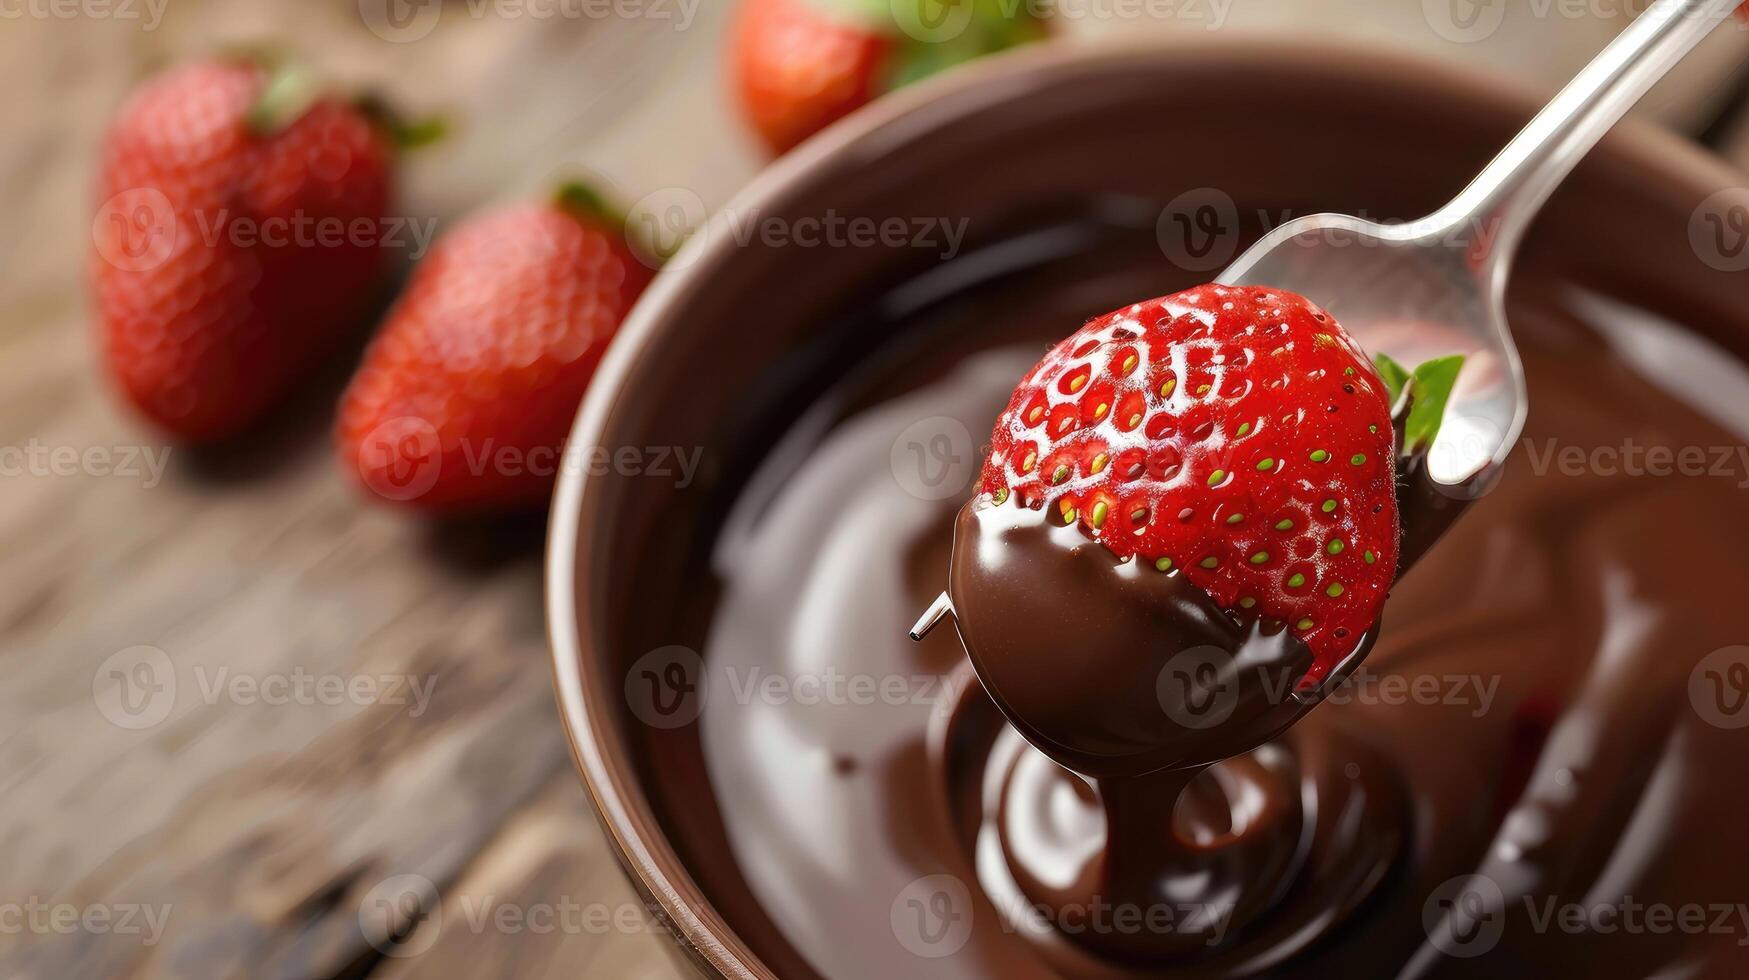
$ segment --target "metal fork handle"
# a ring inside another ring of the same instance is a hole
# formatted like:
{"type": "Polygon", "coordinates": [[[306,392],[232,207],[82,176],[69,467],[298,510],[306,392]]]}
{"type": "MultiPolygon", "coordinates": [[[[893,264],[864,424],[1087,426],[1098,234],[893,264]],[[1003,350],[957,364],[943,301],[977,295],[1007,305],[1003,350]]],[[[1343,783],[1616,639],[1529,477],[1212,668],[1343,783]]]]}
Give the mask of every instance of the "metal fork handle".
{"type": "Polygon", "coordinates": [[[1657,0],[1564,87],[1459,195],[1421,223],[1442,235],[1457,233],[1487,246],[1482,258],[1490,288],[1501,294],[1512,256],[1530,222],[1563,179],[1640,98],[1716,26],[1729,17],[1742,0],[1657,0]]]}

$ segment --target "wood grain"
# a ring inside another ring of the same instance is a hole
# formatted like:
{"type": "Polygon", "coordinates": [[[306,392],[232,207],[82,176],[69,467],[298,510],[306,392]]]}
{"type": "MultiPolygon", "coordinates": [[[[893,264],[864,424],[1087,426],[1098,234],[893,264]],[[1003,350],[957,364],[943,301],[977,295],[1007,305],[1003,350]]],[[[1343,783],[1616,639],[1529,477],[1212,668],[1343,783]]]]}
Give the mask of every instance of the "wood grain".
{"type": "Polygon", "coordinates": [[[114,406],[94,374],[81,282],[89,241],[91,158],[104,121],[134,81],[157,64],[262,38],[293,39],[339,79],[378,88],[419,111],[443,111],[459,124],[451,143],[410,161],[404,199],[408,217],[448,219],[482,204],[536,192],[565,172],[588,171],[627,199],[675,185],[718,205],[757,165],[710,81],[722,10],[706,11],[683,33],[658,24],[472,16],[466,4],[447,5],[437,29],[413,43],[389,43],[371,32],[352,3],[226,4],[171,0],[156,28],[109,19],[0,21],[0,82],[39,97],[7,101],[1,166],[0,443],[19,456],[0,484],[0,652],[9,674],[0,701],[0,977],[476,975],[508,962],[531,975],[679,976],[665,939],[646,928],[596,930],[589,919],[560,934],[475,925],[464,915],[476,898],[537,916],[547,907],[637,908],[606,848],[572,768],[551,695],[539,573],[543,518],[437,525],[363,505],[333,464],[324,432],[348,366],[344,358],[247,449],[196,453],[165,444],[114,406]],[[430,882],[438,901],[399,943],[373,931],[372,911],[403,876],[430,882]],[[51,906],[88,918],[68,929],[51,906]],[[54,460],[76,454],[63,476],[54,460]]]}

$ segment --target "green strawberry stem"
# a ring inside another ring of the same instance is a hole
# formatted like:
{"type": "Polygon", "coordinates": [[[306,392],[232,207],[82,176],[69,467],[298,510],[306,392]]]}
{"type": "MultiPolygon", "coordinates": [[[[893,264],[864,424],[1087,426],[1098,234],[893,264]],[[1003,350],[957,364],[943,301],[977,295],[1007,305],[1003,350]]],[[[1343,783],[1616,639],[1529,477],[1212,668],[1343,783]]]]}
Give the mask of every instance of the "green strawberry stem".
{"type": "Polygon", "coordinates": [[[1410,381],[1410,404],[1404,430],[1405,450],[1410,453],[1419,452],[1432,445],[1443,422],[1450,396],[1464,361],[1460,354],[1430,359],[1415,368],[1410,381]]]}
{"type": "Polygon", "coordinates": [[[553,201],[561,209],[614,227],[623,226],[626,221],[625,214],[609,203],[607,197],[583,180],[570,180],[561,184],[554,193],[553,201]]]}
{"type": "MultiPolygon", "coordinates": [[[[242,57],[267,70],[268,78],[261,92],[246,112],[245,121],[251,133],[258,137],[269,137],[281,132],[300,118],[328,92],[328,85],[304,64],[270,51],[245,52],[242,57]]],[[[433,144],[448,134],[448,120],[436,116],[415,120],[407,120],[376,93],[363,93],[352,100],[353,105],[384,132],[397,149],[409,150],[433,144]]]]}
{"type": "Polygon", "coordinates": [[[1049,23],[1014,0],[805,0],[808,7],[829,21],[893,41],[894,47],[882,77],[877,80],[884,91],[891,91],[973,59],[1046,38],[1050,32],[1049,23]]]}
{"type": "Polygon", "coordinates": [[[1374,365],[1386,385],[1389,403],[1394,414],[1403,390],[1409,378],[1409,373],[1399,364],[1387,355],[1381,353],[1374,356],[1374,365]]]}
{"type": "Polygon", "coordinates": [[[804,0],[806,6],[823,17],[837,24],[858,28],[874,33],[884,33],[895,26],[894,14],[890,5],[891,0],[804,0]]]}
{"type": "Polygon", "coordinates": [[[253,134],[261,137],[270,136],[282,131],[309,110],[320,97],[321,87],[313,73],[297,62],[281,62],[270,65],[268,79],[261,92],[245,114],[246,125],[253,134]]]}
{"type": "Polygon", "coordinates": [[[1465,359],[1462,355],[1450,355],[1427,360],[1410,372],[1386,355],[1378,353],[1375,357],[1375,365],[1386,385],[1394,416],[1401,419],[1400,455],[1411,455],[1432,446],[1443,422],[1451,394],[1465,359]]]}
{"type": "Polygon", "coordinates": [[[645,262],[653,267],[671,257],[678,245],[666,251],[658,249],[651,230],[645,227],[643,221],[633,221],[631,216],[588,182],[574,178],[558,186],[552,198],[553,204],[583,221],[601,225],[605,230],[623,235],[625,243],[645,262]]]}
{"type": "Polygon", "coordinates": [[[896,23],[902,28],[896,34],[897,45],[883,81],[888,91],[908,85],[955,66],[1049,36],[1049,24],[1010,0],[888,0],[885,4],[889,28],[896,23]],[[954,8],[968,6],[970,10],[964,15],[953,14],[954,8]]]}
{"type": "Polygon", "coordinates": [[[393,108],[383,97],[376,93],[365,93],[355,99],[353,104],[387,134],[396,148],[405,151],[432,145],[448,136],[450,129],[449,119],[441,116],[432,116],[410,120],[393,108]]]}

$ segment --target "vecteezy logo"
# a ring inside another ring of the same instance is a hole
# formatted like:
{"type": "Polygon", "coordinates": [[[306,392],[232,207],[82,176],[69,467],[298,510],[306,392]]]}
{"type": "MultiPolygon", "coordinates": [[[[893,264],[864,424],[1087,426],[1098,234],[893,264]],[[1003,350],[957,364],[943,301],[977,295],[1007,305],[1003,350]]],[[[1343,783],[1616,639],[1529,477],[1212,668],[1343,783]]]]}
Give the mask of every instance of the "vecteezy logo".
{"type": "Polygon", "coordinates": [[[1216,646],[1202,645],[1185,649],[1169,659],[1156,678],[1156,695],[1163,710],[1171,720],[1187,729],[1203,730],[1220,724],[1232,715],[1240,695],[1235,660],[1231,653],[1216,646]]]}
{"type": "Polygon", "coordinates": [[[900,30],[913,39],[928,43],[941,43],[955,40],[965,32],[972,20],[975,0],[890,0],[890,8],[893,18],[900,30]]]}
{"type": "Polygon", "coordinates": [[[419,874],[401,874],[384,879],[366,893],[360,903],[357,916],[361,933],[372,948],[389,957],[412,957],[425,952],[436,942],[441,931],[438,890],[431,880],[419,874]]]}
{"type": "Polygon", "coordinates": [[[434,30],[440,18],[442,0],[358,0],[358,7],[361,18],[369,30],[381,39],[393,43],[410,43],[423,39],[434,30]]]}
{"type": "Polygon", "coordinates": [[[162,191],[148,187],[125,190],[110,197],[99,207],[92,226],[92,237],[99,257],[116,269],[128,272],[143,272],[159,267],[173,255],[177,246],[178,227],[172,203],[162,191]]]}
{"type": "Polygon", "coordinates": [[[111,655],[100,664],[92,679],[92,696],[98,710],[108,721],[124,729],[141,730],[156,726],[168,717],[176,702],[177,682],[174,666],[166,652],[157,647],[141,645],[125,648],[111,655]]]}
{"type": "Polygon", "coordinates": [[[949,956],[959,951],[970,938],[973,922],[973,907],[969,889],[958,877],[937,873],[914,880],[895,897],[890,909],[890,925],[895,937],[903,948],[920,957],[934,959],[949,956]]]}
{"type": "Polygon", "coordinates": [[[1156,233],[1159,246],[1169,260],[1186,271],[1205,272],[1224,267],[1236,253],[1240,232],[1237,207],[1232,197],[1217,188],[1203,187],[1183,192],[1170,201],[1157,219],[1156,233]]]}
{"type": "Polygon", "coordinates": [[[357,462],[361,479],[371,491],[388,500],[403,501],[415,499],[431,491],[442,470],[441,443],[435,427],[422,418],[404,416],[390,419],[378,425],[361,442],[357,462]]]}
{"type": "Polygon", "coordinates": [[[694,249],[682,254],[682,248],[693,235],[704,233],[708,228],[709,213],[701,196],[687,187],[667,187],[647,194],[636,202],[626,213],[626,241],[640,261],[652,268],[682,268],[693,263],[701,250],[694,249]]]}
{"type": "Polygon", "coordinates": [[[1688,687],[1691,704],[1703,720],[1721,729],[1738,729],[1749,726],[1749,646],[1728,646],[1715,651],[1700,661],[1691,672],[1688,687]]]}
{"type": "Polygon", "coordinates": [[[1467,44],[1480,42],[1494,35],[1503,23],[1506,11],[1506,0],[1423,0],[1422,4],[1425,22],[1443,39],[1457,43],[1467,44]]]}
{"type": "Polygon", "coordinates": [[[913,496],[925,500],[940,500],[963,496],[973,478],[975,467],[972,439],[967,427],[954,417],[935,416],[916,421],[904,429],[892,444],[889,457],[891,472],[901,488],[913,496]]]}
{"type": "Polygon", "coordinates": [[[1483,874],[1456,876],[1444,882],[1430,894],[1424,905],[1422,918],[1425,932],[1432,946],[1446,955],[1459,958],[1469,958],[1485,954],[1498,943],[1504,930],[1504,895],[1496,882],[1483,874]]]}
{"type": "Polygon", "coordinates": [[[1691,216],[1688,227],[1688,235],[1691,248],[1697,257],[1709,266],[1719,271],[1734,272],[1749,269],[1749,188],[1726,188],[1712,194],[1697,207],[1691,216]]]}
{"type": "Polygon", "coordinates": [[[654,728],[671,729],[682,727],[695,721],[701,715],[708,693],[708,681],[702,660],[697,653],[687,647],[675,645],[657,648],[643,655],[630,666],[624,682],[624,691],[628,706],[635,717],[654,728]]]}

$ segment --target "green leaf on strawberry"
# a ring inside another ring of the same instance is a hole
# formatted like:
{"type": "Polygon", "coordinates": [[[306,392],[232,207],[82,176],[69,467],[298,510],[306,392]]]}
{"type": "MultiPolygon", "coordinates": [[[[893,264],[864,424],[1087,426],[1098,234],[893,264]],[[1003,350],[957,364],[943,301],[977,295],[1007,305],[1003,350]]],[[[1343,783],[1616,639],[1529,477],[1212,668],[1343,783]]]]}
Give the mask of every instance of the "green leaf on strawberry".
{"type": "Polygon", "coordinates": [[[1387,355],[1381,353],[1374,356],[1374,365],[1386,385],[1388,401],[1395,408],[1404,388],[1409,379],[1409,372],[1387,355]]]}
{"type": "Polygon", "coordinates": [[[322,87],[315,75],[304,66],[293,61],[272,65],[266,82],[258,96],[246,111],[245,122],[251,133],[259,137],[275,136],[305,114],[322,96],[322,87]]]}
{"type": "Polygon", "coordinates": [[[1398,448],[1401,455],[1413,454],[1432,445],[1442,425],[1451,394],[1465,359],[1462,355],[1452,355],[1431,359],[1419,365],[1411,373],[1387,355],[1381,353],[1374,356],[1374,365],[1385,384],[1394,415],[1403,411],[1402,396],[1407,391],[1406,418],[1403,425],[1403,444],[1398,448]]]}
{"type": "Polygon", "coordinates": [[[1419,452],[1432,445],[1443,422],[1450,396],[1465,359],[1460,355],[1450,355],[1429,360],[1417,366],[1409,380],[1410,404],[1404,428],[1404,453],[1419,452]]]}
{"type": "Polygon", "coordinates": [[[410,119],[396,110],[378,93],[366,92],[354,99],[356,107],[374,122],[386,133],[399,150],[413,150],[437,143],[449,135],[450,121],[442,116],[432,116],[410,119]]]}
{"type": "Polygon", "coordinates": [[[889,17],[899,22],[901,42],[887,70],[886,87],[890,90],[900,88],[952,67],[1046,37],[1049,25],[1012,3],[1001,0],[903,0],[917,8],[913,14],[897,3],[889,4],[889,17]],[[961,15],[953,12],[960,4],[971,8],[961,15]]]}
{"type": "Polygon", "coordinates": [[[586,182],[579,180],[570,180],[560,185],[554,193],[553,202],[562,209],[578,215],[598,220],[608,227],[620,227],[626,224],[626,215],[609,202],[605,195],[586,182]]]}
{"type": "Polygon", "coordinates": [[[739,0],[729,53],[737,95],[754,129],[775,153],[784,153],[826,126],[889,91],[973,59],[1048,36],[1050,19],[1013,0],[739,0]]]}

